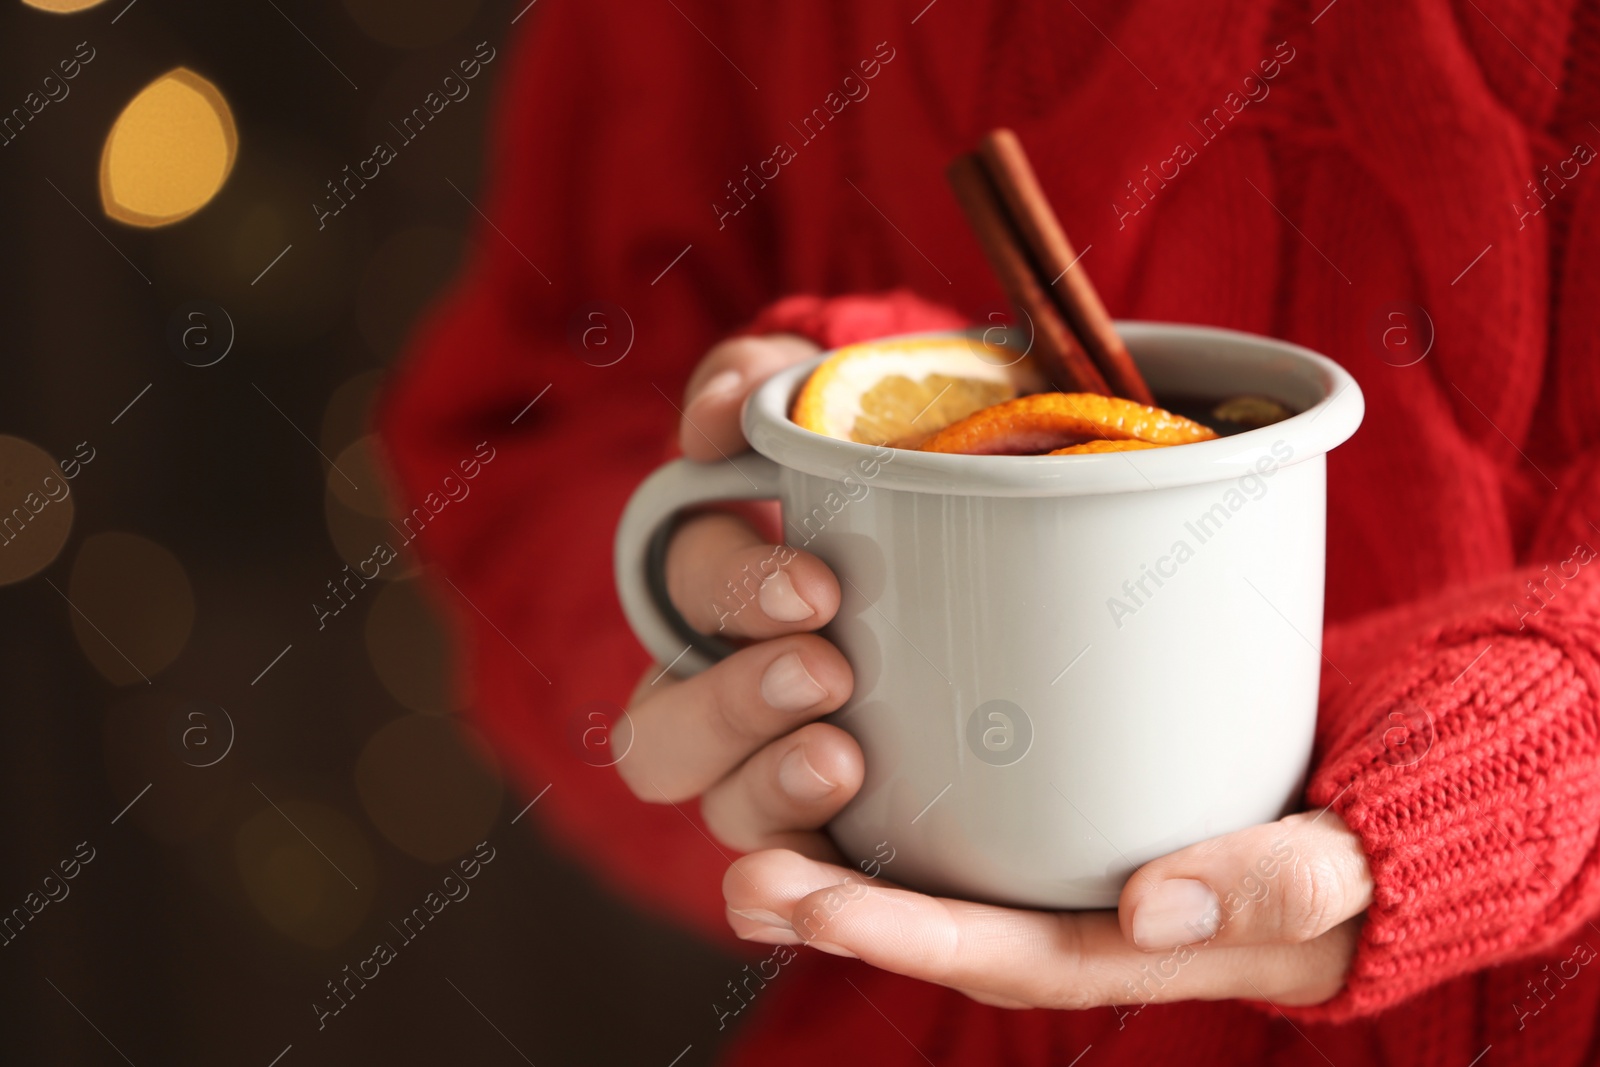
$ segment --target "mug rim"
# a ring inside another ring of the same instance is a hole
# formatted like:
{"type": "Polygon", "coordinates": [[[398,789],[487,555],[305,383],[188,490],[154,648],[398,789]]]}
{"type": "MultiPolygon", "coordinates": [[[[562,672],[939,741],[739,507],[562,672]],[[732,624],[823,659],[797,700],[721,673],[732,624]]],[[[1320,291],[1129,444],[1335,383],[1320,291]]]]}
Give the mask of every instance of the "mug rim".
{"type": "MultiPolygon", "coordinates": [[[[1321,392],[1317,401],[1291,417],[1271,425],[1212,440],[1163,448],[1113,453],[1048,456],[975,455],[931,453],[839,440],[801,427],[788,417],[792,399],[805,378],[837,348],[777,373],[753,392],[743,408],[742,427],[753,449],[783,467],[837,481],[850,477],[883,488],[944,495],[995,496],[1070,496],[1143,491],[1229,480],[1253,472],[1271,445],[1285,441],[1292,450],[1289,460],[1274,460],[1274,466],[1289,466],[1323,456],[1354,433],[1364,416],[1364,396],[1351,374],[1328,357],[1290,342],[1235,330],[1190,324],[1120,320],[1115,325],[1137,361],[1141,346],[1158,341],[1230,345],[1237,352],[1256,350],[1265,356],[1286,357],[1299,365],[1321,392]]],[[[982,338],[982,328],[901,334],[859,342],[866,345],[910,338],[982,338]]]]}

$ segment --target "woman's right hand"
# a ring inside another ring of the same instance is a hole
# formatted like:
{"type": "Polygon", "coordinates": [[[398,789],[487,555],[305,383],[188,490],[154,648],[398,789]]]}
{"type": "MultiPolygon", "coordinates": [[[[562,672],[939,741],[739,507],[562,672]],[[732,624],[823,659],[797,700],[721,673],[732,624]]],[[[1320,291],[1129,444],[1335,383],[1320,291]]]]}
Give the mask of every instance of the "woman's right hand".
{"type": "MultiPolygon", "coordinates": [[[[836,647],[812,632],[831,620],[841,600],[837,579],[819,558],[771,541],[777,522],[765,537],[743,516],[710,510],[681,522],[666,557],[666,585],[674,607],[694,629],[740,642],[737,652],[690,679],[676,679],[657,664],[641,679],[630,702],[631,746],[616,767],[629,787],[643,801],[675,804],[699,796],[706,827],[722,844],[741,852],[784,847],[818,860],[838,862],[838,853],[821,829],[860,788],[864,767],[857,743],[840,728],[814,721],[842,706],[854,685],[851,669],[836,647]]],[[[711,349],[689,379],[680,427],[681,448],[690,459],[717,462],[748,448],[739,423],[743,401],[766,377],[818,353],[816,345],[795,336],[774,335],[733,339],[711,349]]]]}

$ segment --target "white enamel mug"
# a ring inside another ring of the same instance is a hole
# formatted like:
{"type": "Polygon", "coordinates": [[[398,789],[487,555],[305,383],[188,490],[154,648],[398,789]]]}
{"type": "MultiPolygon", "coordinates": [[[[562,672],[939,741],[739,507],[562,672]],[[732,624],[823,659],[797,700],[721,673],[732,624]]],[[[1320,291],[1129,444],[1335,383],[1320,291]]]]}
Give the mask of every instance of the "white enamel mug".
{"type": "Polygon", "coordinates": [[[761,385],[746,404],[742,425],[755,452],[718,464],[671,462],[642,483],[625,510],[616,539],[616,582],[630,626],[657,661],[689,675],[728,651],[725,645],[691,633],[666,599],[659,568],[673,516],[684,508],[717,500],[777,498],[790,545],[818,555],[840,578],[842,606],[822,634],[838,645],[855,671],[853,699],[828,719],[855,736],[865,757],[865,784],[828,828],[846,857],[896,882],[926,892],[1009,905],[1056,909],[1114,907],[1127,877],[1145,862],[1201,840],[1277,819],[1297,807],[1307,771],[1317,708],[1324,585],[1326,453],[1354,433],[1364,414],[1364,396],[1350,375],[1324,356],[1279,340],[1198,326],[1127,322],[1118,327],[1157,397],[1267,394],[1300,413],[1274,425],[1202,443],[1127,453],[1034,457],[931,454],[835,440],[803,429],[787,418],[792,398],[817,361],[790,368],[761,385]]]}

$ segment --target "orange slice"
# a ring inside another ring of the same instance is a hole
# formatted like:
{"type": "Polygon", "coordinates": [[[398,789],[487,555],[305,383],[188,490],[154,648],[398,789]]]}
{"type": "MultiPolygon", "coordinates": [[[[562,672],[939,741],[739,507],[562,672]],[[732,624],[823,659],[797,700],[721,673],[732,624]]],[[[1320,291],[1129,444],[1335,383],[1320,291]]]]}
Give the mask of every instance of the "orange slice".
{"type": "Polygon", "coordinates": [[[1050,451],[1049,455],[1098,454],[1169,447],[1161,444],[1133,439],[1099,439],[1050,451]]]}
{"type": "Polygon", "coordinates": [[[920,446],[923,451],[951,453],[1021,455],[1041,454],[1090,441],[1141,441],[1156,445],[1175,445],[1212,439],[1218,436],[1207,427],[1166,411],[1121,398],[1091,394],[1050,392],[1027,396],[985,408],[934,434],[920,446]]]}
{"type": "Polygon", "coordinates": [[[868,444],[913,447],[928,436],[973,413],[1043,387],[1043,381],[1030,360],[974,339],[955,337],[865,343],[840,349],[816,368],[795,400],[791,418],[800,426],[831,437],[868,444]]]}

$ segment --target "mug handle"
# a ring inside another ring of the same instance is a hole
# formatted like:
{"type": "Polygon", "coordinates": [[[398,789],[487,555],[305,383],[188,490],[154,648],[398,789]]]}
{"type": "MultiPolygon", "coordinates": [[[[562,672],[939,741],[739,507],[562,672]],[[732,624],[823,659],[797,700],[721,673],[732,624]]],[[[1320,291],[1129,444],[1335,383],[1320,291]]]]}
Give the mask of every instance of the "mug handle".
{"type": "Polygon", "coordinates": [[[653,657],[680,678],[695,674],[731,653],[734,647],[720,638],[695,632],[672,605],[666,591],[664,567],[666,550],[677,514],[692,506],[720,501],[770,499],[778,497],[779,466],[771,460],[751,451],[716,464],[679,459],[658,468],[634,491],[619,521],[614,548],[615,582],[625,615],[634,635],[653,657]]]}

